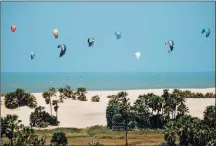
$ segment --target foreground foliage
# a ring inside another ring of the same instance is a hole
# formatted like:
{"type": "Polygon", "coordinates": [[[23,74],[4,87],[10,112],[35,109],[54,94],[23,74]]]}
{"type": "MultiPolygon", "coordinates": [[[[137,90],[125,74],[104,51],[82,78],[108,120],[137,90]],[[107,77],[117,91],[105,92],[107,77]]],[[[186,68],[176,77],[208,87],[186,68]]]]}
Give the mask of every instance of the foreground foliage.
{"type": "Polygon", "coordinates": [[[58,132],[54,132],[51,140],[51,144],[55,146],[58,145],[66,146],[68,143],[66,136],[67,135],[63,132],[57,131],[58,132]]]}
{"type": "Polygon", "coordinates": [[[194,145],[192,146],[197,146],[214,145],[216,137],[216,131],[213,123],[215,122],[214,116],[215,112],[215,106],[208,106],[205,111],[204,114],[204,120],[201,120],[195,117],[194,117],[187,115],[182,116],[177,119],[174,120],[167,123],[165,127],[164,135],[164,139],[166,140],[169,145],[175,145],[178,136],[179,140],[179,145],[182,146],[189,146],[189,144],[194,145]]]}
{"type": "Polygon", "coordinates": [[[19,120],[17,115],[8,115],[5,117],[1,117],[1,137],[5,136],[11,141],[7,143],[5,143],[2,145],[18,146],[38,145],[43,145],[45,142],[46,137],[40,137],[36,135],[35,136],[35,131],[30,127],[24,127],[24,125],[20,123],[23,121],[19,120]]]}

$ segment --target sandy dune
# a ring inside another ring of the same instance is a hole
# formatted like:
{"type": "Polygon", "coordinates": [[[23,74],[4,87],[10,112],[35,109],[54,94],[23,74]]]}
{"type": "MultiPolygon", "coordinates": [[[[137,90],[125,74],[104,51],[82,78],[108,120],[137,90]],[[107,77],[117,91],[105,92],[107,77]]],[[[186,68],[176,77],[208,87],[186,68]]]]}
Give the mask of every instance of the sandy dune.
{"type": "MultiPolygon", "coordinates": [[[[87,95],[88,101],[80,101],[69,99],[64,100],[64,103],[59,104],[58,118],[60,122],[59,128],[60,127],[71,127],[84,128],[89,126],[98,125],[106,125],[106,107],[109,99],[106,97],[109,95],[113,95],[118,93],[120,91],[88,91],[87,95]],[[95,95],[99,95],[101,98],[100,102],[96,103],[92,101],[91,103],[90,98],[95,95]]],[[[213,105],[215,104],[215,99],[211,98],[213,99],[187,99],[186,103],[189,108],[190,114],[193,116],[200,117],[198,118],[203,118],[203,112],[206,106],[213,105]]],[[[8,114],[17,114],[22,121],[24,125],[29,125],[29,119],[30,113],[35,110],[27,107],[23,107],[13,110],[8,109],[3,105],[4,101],[3,103],[4,98],[2,98],[1,115],[2,116],[4,116],[8,114]]],[[[139,95],[144,94],[150,93],[150,92],[155,94],[160,95],[163,93],[163,89],[150,89],[148,90],[127,90],[130,101],[133,102],[136,100],[139,95]]],[[[46,105],[41,93],[31,93],[36,97],[38,104],[39,105],[44,106],[47,111],[50,112],[50,110],[49,105],[46,105]]],[[[215,88],[210,88],[206,89],[188,89],[186,90],[191,90],[193,92],[199,92],[203,93],[210,92],[215,93],[215,88]]],[[[54,110],[53,109],[53,114],[55,114],[54,110]]],[[[172,89],[169,90],[172,91],[172,89]]],[[[186,89],[181,89],[184,90],[186,89]]]]}

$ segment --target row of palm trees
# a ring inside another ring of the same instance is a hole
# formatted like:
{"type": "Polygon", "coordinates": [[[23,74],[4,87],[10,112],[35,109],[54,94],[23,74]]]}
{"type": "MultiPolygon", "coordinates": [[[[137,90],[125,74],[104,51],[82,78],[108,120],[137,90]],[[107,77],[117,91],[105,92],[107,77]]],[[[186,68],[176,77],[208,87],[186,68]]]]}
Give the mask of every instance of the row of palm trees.
{"type": "Polygon", "coordinates": [[[45,100],[46,104],[49,104],[50,106],[50,112],[51,116],[53,115],[52,112],[52,108],[53,106],[55,113],[56,111],[56,117],[58,117],[58,115],[59,103],[63,103],[63,100],[69,98],[67,99],[71,99],[76,100],[77,99],[81,101],[87,101],[86,95],[85,94],[87,93],[87,89],[85,88],[79,88],[78,87],[77,92],[73,92],[70,86],[66,86],[65,88],[59,88],[59,90],[58,90],[60,94],[58,99],[56,100],[52,100],[53,97],[56,97],[56,92],[57,92],[55,88],[53,87],[48,90],[49,91],[44,91],[42,94],[42,95],[45,100]]]}
{"type": "Polygon", "coordinates": [[[186,114],[190,111],[189,110],[185,103],[186,102],[187,92],[175,89],[172,93],[169,93],[169,90],[165,89],[162,96],[155,95],[151,93],[144,95],[140,95],[131,107],[129,100],[127,92],[120,92],[116,95],[107,96],[110,98],[106,111],[107,127],[111,129],[114,129],[119,126],[123,127],[125,131],[125,145],[128,145],[127,138],[128,130],[138,129],[155,128],[160,128],[165,129],[164,137],[166,142],[159,146],[175,146],[176,140],[178,135],[180,141],[179,146],[189,146],[190,143],[194,146],[205,146],[208,142],[208,145],[214,146],[216,143],[215,138],[216,140],[216,116],[215,118],[216,110],[216,106],[211,106],[207,107],[204,113],[204,119],[203,121],[197,118],[192,117],[186,114]],[[155,121],[157,126],[154,126],[155,121]],[[197,125],[197,119],[199,122],[197,125]],[[203,138],[203,140],[199,140],[203,138]]]}
{"type": "MultiPolygon", "coordinates": [[[[142,99],[144,99],[146,106],[147,104],[152,111],[152,115],[156,111],[158,116],[161,112],[163,115],[163,119],[165,119],[165,117],[169,117],[171,113],[172,119],[174,119],[178,113],[178,115],[183,115],[188,112],[188,109],[184,103],[185,103],[185,98],[214,98],[216,94],[210,93],[203,94],[201,93],[191,93],[193,92],[187,90],[185,91],[174,89],[173,93],[171,94],[168,93],[168,90],[164,90],[164,92],[162,96],[155,95],[152,93],[150,93],[146,95],[140,95],[135,103],[135,104],[142,101],[142,99]]],[[[50,104],[50,113],[52,117],[53,115],[53,107],[56,114],[56,119],[58,116],[59,103],[63,103],[64,98],[65,99],[71,99],[75,100],[77,99],[81,101],[87,101],[86,95],[84,95],[88,92],[86,88],[78,88],[77,91],[73,91],[70,86],[66,86],[63,88],[59,88],[58,90],[60,94],[58,99],[53,99],[53,97],[56,97],[56,89],[52,87],[48,90],[43,92],[42,94],[44,99],[45,99],[46,104],[50,104]]],[[[31,108],[35,108],[37,105],[36,98],[32,95],[28,93],[27,93],[22,89],[18,89],[14,92],[12,92],[5,94],[5,105],[7,108],[14,109],[18,107],[24,106],[28,106],[31,108]]],[[[92,102],[99,102],[101,98],[97,95],[92,97],[92,102]]],[[[114,99],[119,96],[113,95],[107,97],[110,98],[114,99]]],[[[125,95],[127,96],[127,92],[125,95]]],[[[161,121],[164,122],[164,120],[161,121]]]]}
{"type": "MultiPolygon", "coordinates": [[[[136,117],[140,117],[141,115],[140,120],[144,118],[143,116],[150,116],[157,115],[157,116],[162,118],[161,122],[165,122],[171,119],[175,119],[177,116],[181,116],[184,115],[189,112],[189,110],[185,103],[186,101],[185,97],[184,96],[181,91],[176,89],[171,93],[167,92],[170,90],[165,89],[163,95],[161,96],[156,95],[152,93],[141,95],[138,98],[134,103],[132,107],[130,104],[129,99],[127,99],[128,104],[127,106],[129,109],[131,117],[132,115],[136,117]]],[[[122,97],[126,98],[129,94],[126,92],[120,92],[116,95],[109,96],[107,97],[111,99],[110,100],[107,107],[107,121],[108,127],[112,127],[113,118],[116,119],[115,114],[118,118],[122,105],[124,105],[124,103],[122,97]]],[[[149,123],[151,121],[146,121],[145,124],[149,123]]],[[[145,127],[148,125],[142,125],[145,127]]],[[[157,128],[158,128],[162,126],[157,126],[157,128]]]]}
{"type": "Polygon", "coordinates": [[[127,138],[128,130],[131,129],[131,130],[135,128],[141,129],[150,128],[161,128],[172,119],[176,119],[182,116],[183,116],[189,112],[189,110],[185,103],[186,101],[185,96],[185,92],[176,89],[171,93],[170,94],[168,89],[165,89],[162,96],[159,96],[152,93],[144,94],[145,95],[140,95],[136,101],[135,101],[133,106],[130,104],[127,92],[120,92],[116,95],[112,95],[107,97],[110,98],[106,111],[107,122],[107,126],[111,129],[115,129],[117,125],[117,127],[122,126],[125,131],[125,136],[126,140],[125,145],[127,146],[128,145],[127,138]],[[154,115],[154,112],[156,112],[156,115],[154,115]]]}

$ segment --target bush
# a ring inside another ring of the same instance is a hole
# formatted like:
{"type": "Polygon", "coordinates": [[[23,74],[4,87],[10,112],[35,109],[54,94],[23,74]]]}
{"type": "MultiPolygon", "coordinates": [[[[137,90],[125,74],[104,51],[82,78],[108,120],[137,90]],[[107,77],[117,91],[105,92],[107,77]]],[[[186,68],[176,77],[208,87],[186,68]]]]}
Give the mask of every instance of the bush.
{"type": "Polygon", "coordinates": [[[13,109],[24,106],[27,106],[31,108],[35,108],[37,105],[36,98],[32,95],[30,93],[26,93],[23,89],[16,89],[16,91],[8,93],[5,96],[5,106],[10,109],[13,109]]]}
{"type": "Polygon", "coordinates": [[[67,135],[63,132],[58,131],[53,133],[51,141],[52,145],[56,145],[54,146],[58,145],[61,145],[66,146],[68,143],[66,136],[67,135]]]}
{"type": "Polygon", "coordinates": [[[216,139],[214,140],[212,140],[208,142],[206,146],[216,146],[216,139]]]}
{"type": "Polygon", "coordinates": [[[100,100],[100,98],[97,94],[95,97],[94,95],[91,99],[92,102],[99,102],[100,100]]]}
{"type": "Polygon", "coordinates": [[[77,99],[81,101],[87,101],[87,99],[85,95],[80,95],[77,99]]]}
{"type": "Polygon", "coordinates": [[[205,98],[214,98],[215,96],[215,94],[211,93],[207,93],[203,96],[205,96],[205,98]]]}
{"type": "Polygon", "coordinates": [[[100,141],[93,141],[89,143],[89,146],[100,146],[100,141]]]}
{"type": "Polygon", "coordinates": [[[135,121],[130,121],[128,124],[128,128],[129,130],[133,130],[137,128],[137,122],[135,121]]]}
{"type": "Polygon", "coordinates": [[[31,137],[29,141],[29,145],[30,144],[29,146],[42,146],[45,144],[46,140],[46,136],[42,136],[40,137],[37,135],[35,135],[31,137]]]}
{"type": "Polygon", "coordinates": [[[35,108],[35,111],[30,114],[30,125],[33,127],[38,127],[45,128],[49,125],[56,126],[59,124],[59,120],[58,122],[57,119],[55,116],[51,116],[48,112],[46,112],[44,107],[39,106],[35,108]]]}
{"type": "Polygon", "coordinates": [[[39,127],[41,128],[44,128],[48,127],[49,123],[47,122],[43,122],[39,123],[39,127]]]}

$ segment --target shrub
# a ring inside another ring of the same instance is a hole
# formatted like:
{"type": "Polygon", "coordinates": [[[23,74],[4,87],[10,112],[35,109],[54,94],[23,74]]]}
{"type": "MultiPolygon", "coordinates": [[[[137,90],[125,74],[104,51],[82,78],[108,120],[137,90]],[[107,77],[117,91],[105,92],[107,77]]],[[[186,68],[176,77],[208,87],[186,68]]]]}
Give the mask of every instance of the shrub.
{"type": "Polygon", "coordinates": [[[208,142],[206,146],[216,146],[216,139],[214,140],[212,140],[208,142]]]}
{"type": "Polygon", "coordinates": [[[215,95],[212,93],[207,93],[203,96],[205,96],[205,98],[214,98],[215,95]]]}
{"type": "Polygon", "coordinates": [[[100,98],[97,94],[95,97],[94,95],[91,99],[92,102],[99,102],[100,100],[100,98]]]}
{"type": "Polygon", "coordinates": [[[89,143],[89,146],[100,146],[100,141],[93,141],[89,143]]]}
{"type": "Polygon", "coordinates": [[[32,95],[30,93],[26,93],[23,89],[16,89],[16,91],[8,93],[5,96],[5,106],[10,109],[13,109],[24,106],[27,106],[31,108],[35,108],[37,105],[36,98],[32,95]]]}
{"type": "Polygon", "coordinates": [[[195,93],[195,98],[204,98],[205,96],[201,93],[195,93]]]}
{"type": "Polygon", "coordinates": [[[80,95],[77,99],[81,101],[87,101],[87,99],[85,95],[80,95]]]}
{"type": "Polygon", "coordinates": [[[30,118],[30,125],[34,127],[39,127],[44,128],[48,126],[49,125],[57,126],[59,123],[60,122],[56,120],[58,119],[54,116],[52,116],[47,112],[46,112],[44,107],[39,106],[37,107],[36,107],[34,112],[31,113],[30,118]]]}
{"type": "Polygon", "coordinates": [[[63,132],[58,131],[54,132],[52,136],[51,143],[56,146],[57,145],[61,145],[66,146],[68,143],[66,136],[67,135],[63,132]]]}

